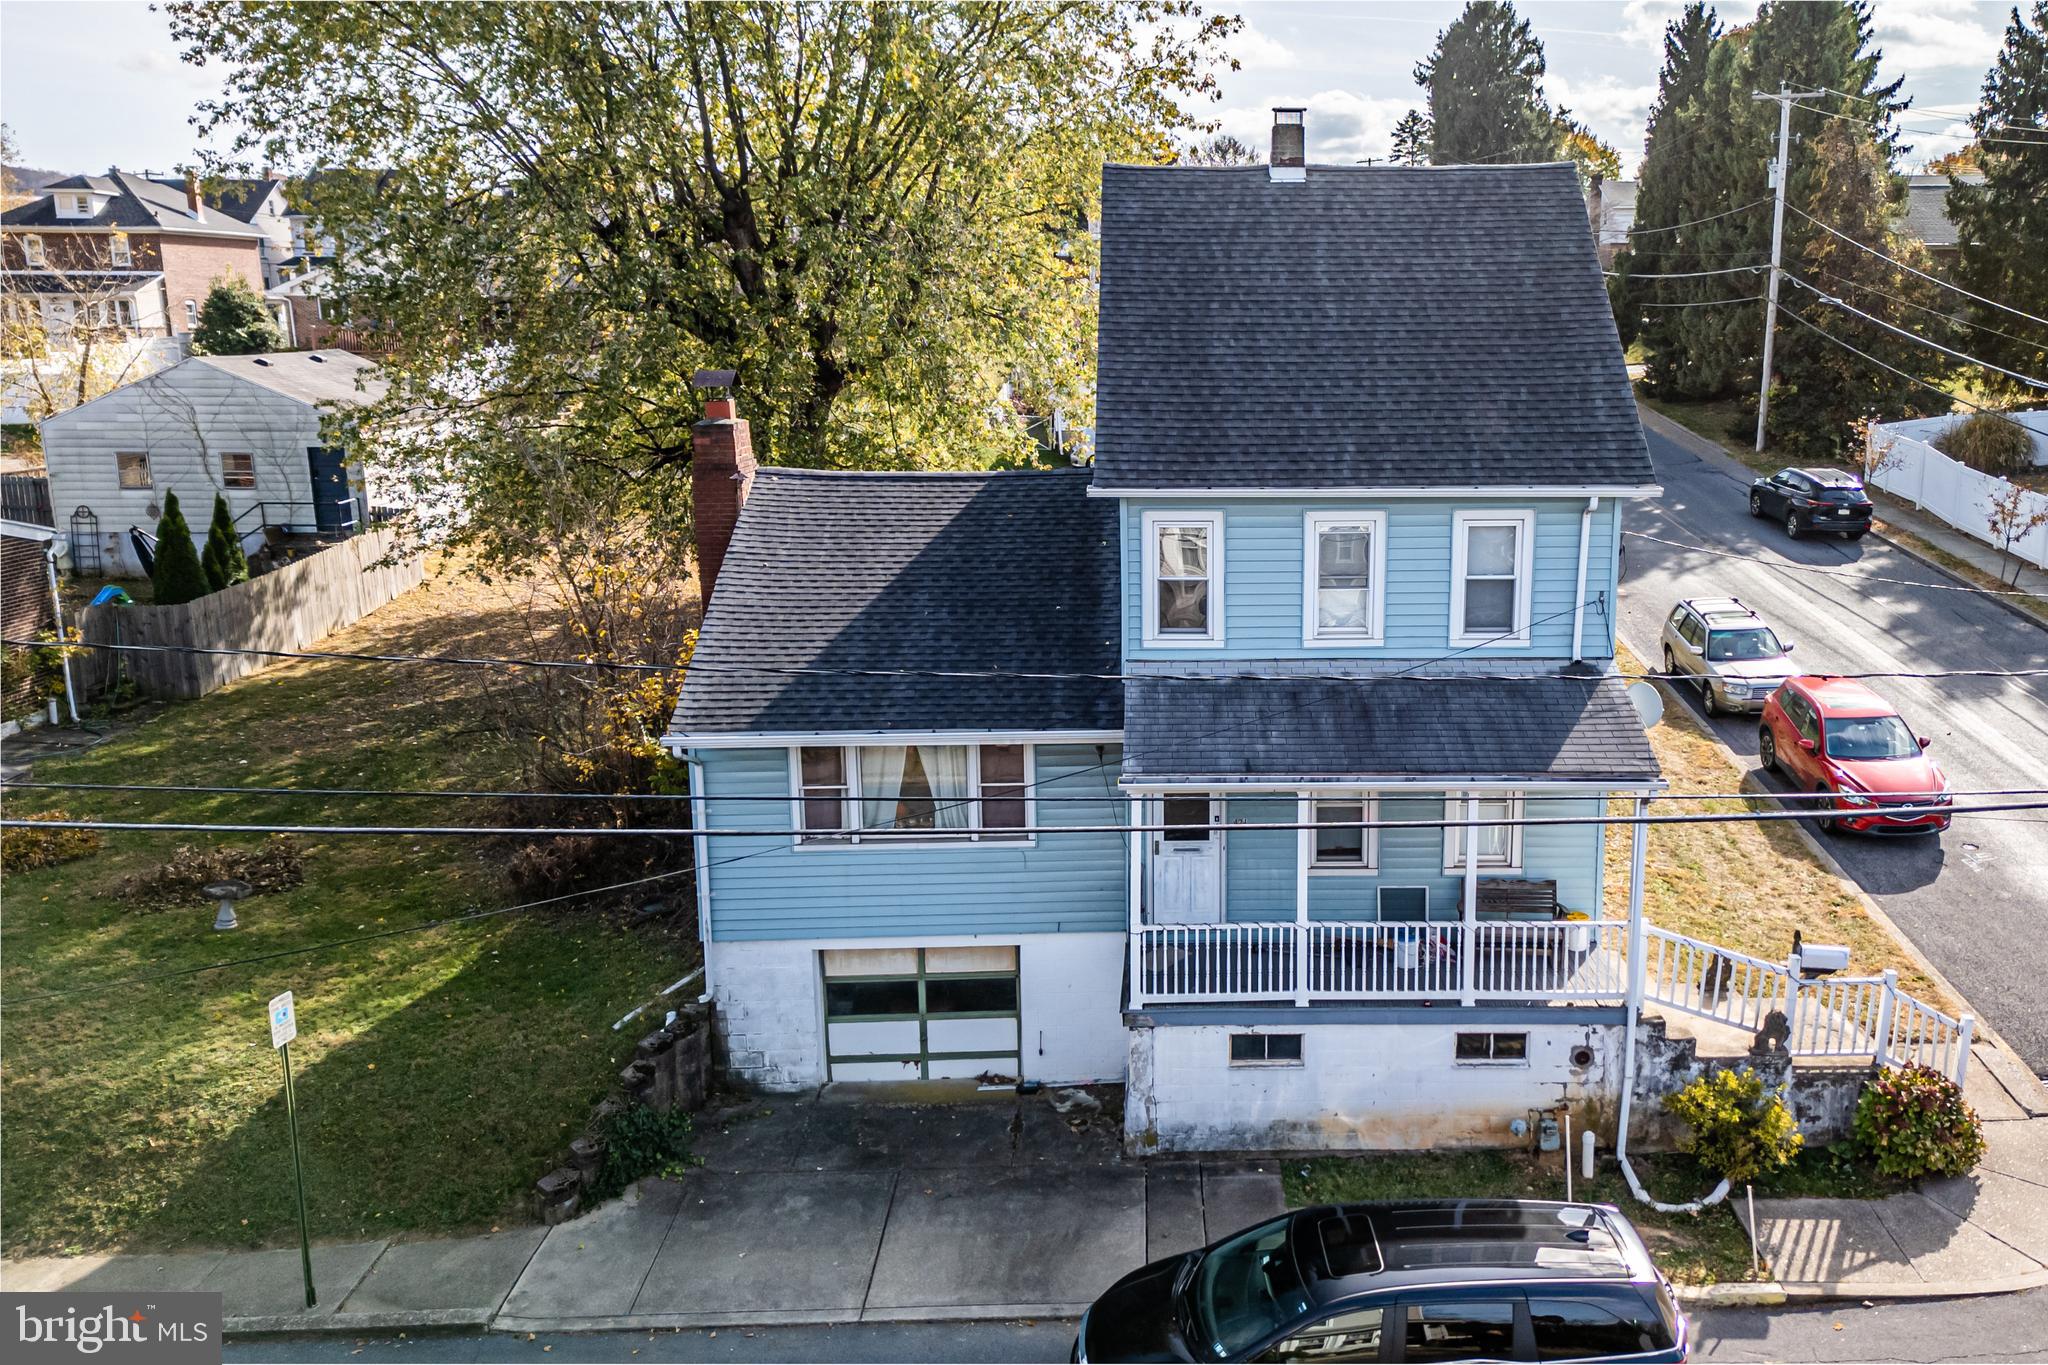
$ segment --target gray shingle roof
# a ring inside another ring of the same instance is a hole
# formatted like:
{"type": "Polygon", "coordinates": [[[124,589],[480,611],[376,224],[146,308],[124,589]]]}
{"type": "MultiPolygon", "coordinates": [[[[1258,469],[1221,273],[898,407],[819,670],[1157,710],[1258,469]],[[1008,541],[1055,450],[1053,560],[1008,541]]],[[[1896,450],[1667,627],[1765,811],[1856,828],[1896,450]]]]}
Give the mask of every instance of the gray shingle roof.
{"type": "MultiPolygon", "coordinates": [[[[1929,247],[1955,247],[1959,240],[1958,228],[1947,213],[1946,200],[1951,184],[1947,175],[1915,175],[1908,177],[1906,199],[1897,226],[1902,234],[1916,238],[1929,247]]],[[[1982,184],[1983,175],[1967,172],[1961,178],[1965,183],[1982,184]]]]}
{"type": "Polygon", "coordinates": [[[1338,681],[1303,678],[1136,679],[1126,683],[1124,778],[1129,781],[1323,779],[1360,775],[1638,782],[1656,779],[1659,768],[1620,678],[1587,671],[1583,678],[1459,679],[1368,677],[1338,681]]]}
{"type": "Polygon", "coordinates": [[[353,353],[336,349],[276,352],[258,356],[193,356],[183,363],[208,365],[281,394],[309,404],[331,403],[356,404],[382,397],[387,386],[376,374],[376,365],[353,353]],[[358,376],[365,377],[365,387],[358,389],[358,376]]]}
{"type": "Polygon", "coordinates": [[[1654,482],[1574,169],[1563,165],[1458,168],[1310,167],[1303,183],[1272,183],[1265,168],[1106,167],[1104,175],[1096,460],[1097,488],[1643,486],[1654,482]]]}
{"type": "Polygon", "coordinates": [[[7,228],[124,228],[256,239],[264,235],[263,231],[215,207],[198,219],[191,214],[182,183],[170,184],[117,170],[106,176],[74,176],[44,187],[39,197],[6,211],[0,220],[7,228]],[[51,191],[88,190],[108,198],[98,214],[89,218],[61,218],[56,213],[51,191]]]}
{"type": "Polygon", "coordinates": [[[972,474],[842,473],[769,468],[758,473],[718,579],[673,724],[683,734],[873,730],[1115,730],[1122,724],[1119,684],[1079,679],[878,677],[775,673],[774,668],[1114,673],[1119,663],[1115,503],[1086,497],[1086,470],[981,472],[972,474]]]}

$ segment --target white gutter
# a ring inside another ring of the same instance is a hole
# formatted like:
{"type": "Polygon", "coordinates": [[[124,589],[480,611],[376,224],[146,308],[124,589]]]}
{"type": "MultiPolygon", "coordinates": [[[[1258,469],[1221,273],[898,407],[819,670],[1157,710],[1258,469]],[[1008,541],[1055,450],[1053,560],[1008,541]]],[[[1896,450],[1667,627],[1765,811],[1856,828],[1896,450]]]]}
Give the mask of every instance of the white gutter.
{"type": "Polygon", "coordinates": [[[1501,486],[1244,488],[1240,487],[1186,488],[1126,488],[1091,484],[1087,491],[1088,497],[1179,500],[1317,499],[1321,498],[1378,499],[1492,498],[1497,499],[1613,497],[1620,498],[1654,498],[1664,493],[1662,485],[1564,485],[1501,486]]]}
{"type": "Polygon", "coordinates": [[[1577,574],[1571,637],[1571,658],[1575,663],[1583,659],[1581,644],[1585,612],[1591,517],[1600,500],[1598,496],[1589,496],[1580,514],[1577,565],[1577,574]]]}
{"type": "Polygon", "coordinates": [[[1556,781],[1532,777],[1490,778],[1481,779],[1442,774],[1426,778],[1360,775],[1310,781],[1273,779],[1257,782],[1239,782],[1226,777],[1204,776],[1117,782],[1120,791],[1146,795],[1174,794],[1199,789],[1212,791],[1219,795],[1291,795],[1304,790],[1315,792],[1402,791],[1429,793],[1452,791],[1541,792],[1545,798],[1579,795],[1606,796],[1619,790],[1634,791],[1669,786],[1661,777],[1648,784],[1632,779],[1556,781]]]}
{"type": "Polygon", "coordinates": [[[724,732],[703,734],[672,731],[663,737],[662,744],[680,757],[685,749],[757,748],[814,745],[878,743],[956,743],[1121,744],[1122,731],[956,730],[903,730],[856,730],[797,732],[724,732]]]}
{"type": "Polygon", "coordinates": [[[683,760],[690,775],[690,795],[692,815],[693,874],[698,912],[700,951],[703,955],[704,997],[712,996],[715,983],[709,973],[711,930],[711,889],[708,838],[702,831],[708,828],[705,803],[706,783],[701,761],[693,755],[682,754],[683,760]]]}
{"type": "Polygon", "coordinates": [[[1687,1203],[1667,1204],[1651,1197],[1629,1163],[1627,1147],[1636,1069],[1638,1021],[1644,992],[1646,963],[1644,945],[1643,890],[1648,829],[1643,823],[1644,799],[1637,795],[1632,806],[1628,931],[1629,955],[1621,1103],[1615,1141],[1616,1160],[1628,1186],[1637,1200],[1661,1212],[1696,1212],[1727,1197],[1731,1184],[1725,1177],[1704,1198],[1687,1203]]]}

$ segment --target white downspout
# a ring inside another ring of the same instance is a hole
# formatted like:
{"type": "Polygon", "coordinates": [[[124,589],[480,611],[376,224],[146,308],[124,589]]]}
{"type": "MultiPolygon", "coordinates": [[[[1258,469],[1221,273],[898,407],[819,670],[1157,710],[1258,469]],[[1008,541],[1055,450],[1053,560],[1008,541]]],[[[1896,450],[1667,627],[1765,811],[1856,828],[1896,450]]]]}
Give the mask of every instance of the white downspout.
{"type": "Polygon", "coordinates": [[[1646,956],[1644,945],[1643,890],[1646,853],[1645,801],[1639,794],[1632,801],[1628,935],[1629,952],[1622,1085],[1615,1149],[1618,1165],[1634,1197],[1659,1212],[1694,1212],[1725,1199],[1731,1186],[1725,1177],[1704,1198],[1687,1203],[1665,1204],[1650,1196],[1634,1171],[1626,1153],[1636,1069],[1637,1028],[1644,991],[1646,956]]]}
{"type": "Polygon", "coordinates": [[[1583,658],[1581,645],[1585,613],[1590,540],[1590,519],[1600,500],[1598,496],[1589,496],[1582,510],[1579,527],[1576,587],[1572,623],[1571,646],[1571,658],[1575,663],[1583,658]]]}
{"type": "Polygon", "coordinates": [[[1475,959],[1479,950],[1476,898],[1478,881],[1477,844],[1479,800],[1476,792],[1467,792],[1465,802],[1464,847],[1461,920],[1462,940],[1458,956],[1461,970],[1460,995],[1462,1005],[1470,1007],[1477,1003],[1475,959]]]}
{"type": "Polygon", "coordinates": [[[701,760],[692,753],[682,755],[689,775],[693,831],[694,882],[696,891],[700,948],[703,954],[703,1000],[713,997],[715,985],[710,969],[711,909],[710,861],[708,855],[708,837],[700,831],[707,829],[706,780],[701,760]]]}
{"type": "Polygon", "coordinates": [[[45,541],[46,563],[55,630],[59,646],[59,655],[64,681],[67,707],[73,725],[81,723],[76,703],[76,690],[70,664],[64,625],[56,561],[57,557],[56,540],[45,541]]]}
{"type": "Polygon", "coordinates": [[[1146,873],[1145,846],[1149,836],[1141,827],[1145,824],[1145,800],[1133,795],[1129,803],[1131,828],[1128,834],[1127,909],[1128,964],[1130,1006],[1135,1011],[1144,1005],[1143,981],[1144,949],[1142,926],[1143,886],[1146,873]]]}

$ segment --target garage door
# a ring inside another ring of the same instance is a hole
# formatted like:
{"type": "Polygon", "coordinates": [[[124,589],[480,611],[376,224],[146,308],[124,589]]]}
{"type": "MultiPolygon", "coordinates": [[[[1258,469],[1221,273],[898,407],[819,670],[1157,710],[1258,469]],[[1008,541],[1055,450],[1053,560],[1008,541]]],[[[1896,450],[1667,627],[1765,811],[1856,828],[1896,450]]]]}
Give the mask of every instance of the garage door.
{"type": "Polygon", "coordinates": [[[823,952],[828,1076],[839,1081],[971,1078],[987,1072],[1016,1077],[1021,1070],[1018,957],[1015,946],[915,949],[831,950],[823,952]]]}

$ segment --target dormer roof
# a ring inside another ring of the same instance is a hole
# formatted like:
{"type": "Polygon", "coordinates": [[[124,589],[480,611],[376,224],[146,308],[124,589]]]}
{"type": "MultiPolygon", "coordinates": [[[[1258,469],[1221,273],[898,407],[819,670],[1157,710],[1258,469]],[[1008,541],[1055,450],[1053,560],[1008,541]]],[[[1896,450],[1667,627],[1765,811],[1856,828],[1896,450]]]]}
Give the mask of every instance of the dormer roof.
{"type": "Polygon", "coordinates": [[[1095,493],[1266,490],[1650,490],[1655,483],[1574,168],[1561,164],[1495,167],[1310,166],[1300,181],[1275,181],[1265,167],[1111,166],[1104,170],[1095,493]]]}

